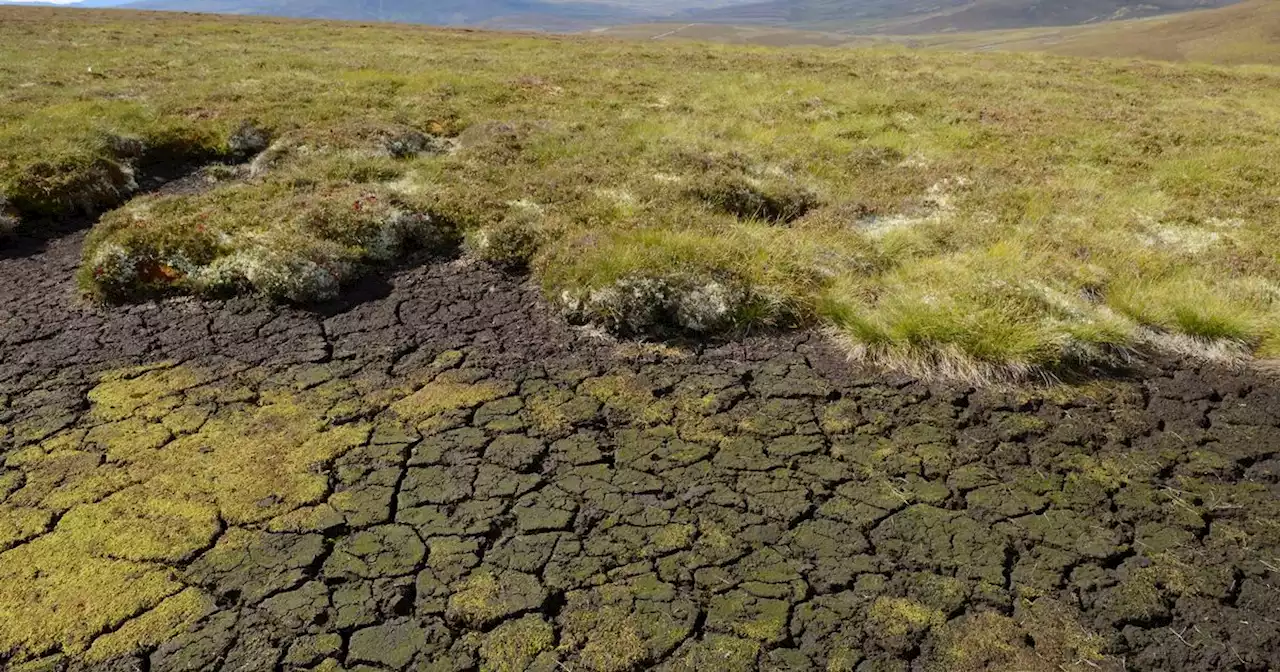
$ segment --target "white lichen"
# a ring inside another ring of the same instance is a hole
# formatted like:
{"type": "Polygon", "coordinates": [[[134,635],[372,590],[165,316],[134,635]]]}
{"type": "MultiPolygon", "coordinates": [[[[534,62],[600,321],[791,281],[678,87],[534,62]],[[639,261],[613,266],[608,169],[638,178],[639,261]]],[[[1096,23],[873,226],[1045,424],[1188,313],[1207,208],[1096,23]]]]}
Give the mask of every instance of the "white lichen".
{"type": "Polygon", "coordinates": [[[953,196],[955,192],[968,187],[971,183],[967,177],[957,176],[936,182],[927,189],[921,201],[921,206],[917,212],[910,214],[901,213],[881,216],[873,215],[859,219],[855,225],[863,234],[873,237],[880,237],[893,231],[924,225],[933,225],[945,223],[954,217],[956,210],[953,196]]]}
{"type": "Polygon", "coordinates": [[[627,334],[659,333],[672,331],[713,332],[730,328],[750,297],[748,293],[715,281],[705,282],[682,276],[663,277],[627,276],[605,286],[577,292],[562,291],[559,298],[561,306],[572,321],[597,324],[614,333],[627,334]]]}
{"type": "Polygon", "coordinates": [[[1143,243],[1149,247],[1160,247],[1190,254],[1196,254],[1206,251],[1220,242],[1224,238],[1223,233],[1186,226],[1161,225],[1150,227],[1142,239],[1143,243]]]}
{"type": "Polygon", "coordinates": [[[351,270],[348,264],[340,262],[322,264],[290,252],[258,247],[240,251],[220,258],[197,272],[193,277],[198,284],[211,290],[233,289],[248,286],[272,298],[303,302],[335,298],[342,281],[351,270]]]}
{"type": "Polygon", "coordinates": [[[429,245],[438,232],[433,219],[429,215],[402,211],[398,209],[392,209],[381,225],[377,227],[365,244],[365,254],[369,260],[380,262],[390,261],[402,255],[409,245],[429,245]]]}
{"type": "Polygon", "coordinates": [[[108,242],[97,247],[89,261],[89,266],[95,282],[110,291],[128,289],[136,284],[139,258],[119,244],[108,242]]]}
{"type": "Polygon", "coordinates": [[[677,322],[684,328],[700,332],[712,330],[726,322],[730,315],[736,297],[724,286],[716,282],[711,282],[686,292],[678,297],[676,311],[677,322]]]}
{"type": "Polygon", "coordinates": [[[533,216],[543,216],[545,213],[543,206],[531,200],[522,198],[516,200],[508,201],[506,205],[516,212],[533,216]]]}

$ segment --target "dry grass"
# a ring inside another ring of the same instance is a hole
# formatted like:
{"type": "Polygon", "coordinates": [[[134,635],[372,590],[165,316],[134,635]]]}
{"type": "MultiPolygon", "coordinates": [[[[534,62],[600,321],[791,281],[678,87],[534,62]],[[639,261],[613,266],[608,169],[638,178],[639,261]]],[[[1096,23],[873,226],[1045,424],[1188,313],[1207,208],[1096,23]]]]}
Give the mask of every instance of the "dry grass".
{"type": "Polygon", "coordinates": [[[1280,200],[1280,71],[1074,60],[1037,55],[758,48],[432,30],[419,27],[0,7],[0,190],[30,228],[43,213],[109,208],[130,198],[129,175],[155,161],[226,160],[250,150],[243,129],[261,129],[273,144],[248,170],[221,168],[205,193],[139,197],[103,218],[90,238],[82,276],[87,290],[116,299],[169,291],[260,291],[294,301],[330,296],[348,279],[417,245],[441,246],[462,238],[475,256],[531,273],[571,318],[637,334],[826,325],[851,343],[851,351],[888,365],[963,375],[1038,375],[1108,363],[1160,333],[1215,351],[1276,353],[1280,242],[1274,213],[1280,200]]]}

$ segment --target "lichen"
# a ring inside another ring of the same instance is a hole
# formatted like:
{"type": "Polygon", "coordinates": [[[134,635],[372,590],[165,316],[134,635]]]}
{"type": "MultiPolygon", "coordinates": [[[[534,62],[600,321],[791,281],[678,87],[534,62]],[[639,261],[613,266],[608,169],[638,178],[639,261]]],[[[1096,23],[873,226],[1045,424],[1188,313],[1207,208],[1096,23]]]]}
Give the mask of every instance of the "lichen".
{"type": "Polygon", "coordinates": [[[767,296],[743,289],[737,281],[710,279],[685,273],[664,271],[631,274],[614,280],[603,286],[560,293],[559,301],[569,320],[578,323],[592,322],[620,335],[657,334],[675,332],[714,333],[730,330],[751,311],[782,311],[782,306],[768,300],[767,296]]]}

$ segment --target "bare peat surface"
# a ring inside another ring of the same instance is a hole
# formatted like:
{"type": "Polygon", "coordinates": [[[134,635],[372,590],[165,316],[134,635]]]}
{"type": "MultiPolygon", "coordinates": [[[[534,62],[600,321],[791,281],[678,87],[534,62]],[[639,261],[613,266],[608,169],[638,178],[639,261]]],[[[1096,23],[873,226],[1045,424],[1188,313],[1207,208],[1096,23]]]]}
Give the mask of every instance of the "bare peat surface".
{"type": "Polygon", "coordinates": [[[962,670],[975,669],[1257,670],[1280,669],[1280,386],[1255,374],[1186,365],[1151,366],[1135,379],[1040,396],[926,385],[851,369],[815,335],[761,338],[687,353],[596,338],[558,322],[531,289],[480,266],[451,261],[405,270],[358,289],[346,303],[310,310],[236,301],[175,300],[100,310],[79,302],[72,279],[83,234],[75,233],[0,258],[0,609],[0,668],[127,670],[504,670],[755,669],[962,670]]]}

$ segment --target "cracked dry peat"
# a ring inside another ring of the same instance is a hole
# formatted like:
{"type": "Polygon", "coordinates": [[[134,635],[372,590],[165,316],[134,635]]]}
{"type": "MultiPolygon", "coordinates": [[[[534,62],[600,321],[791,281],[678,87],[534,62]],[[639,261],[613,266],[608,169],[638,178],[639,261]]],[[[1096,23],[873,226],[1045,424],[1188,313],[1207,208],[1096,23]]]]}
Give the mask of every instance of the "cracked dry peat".
{"type": "Polygon", "coordinates": [[[815,336],[758,338],[694,352],[601,341],[568,329],[518,282],[474,264],[434,264],[388,276],[370,296],[305,312],[255,301],[148,303],[97,313],[67,303],[80,237],[73,235],[0,262],[5,294],[0,373],[4,469],[0,477],[0,654],[9,669],[152,670],[278,669],[503,670],[898,669],[902,670],[1211,669],[1266,670],[1279,664],[1276,589],[1280,398],[1270,381],[1247,373],[1175,363],[1143,370],[1141,380],[1103,382],[1036,395],[933,386],[850,370],[840,353],[815,336]]]}
{"type": "Polygon", "coordinates": [[[984,383],[1095,376],[1123,366],[1134,350],[1236,363],[1280,354],[1280,276],[1274,211],[1280,192],[1275,110],[1280,108],[1280,83],[1274,69],[1076,60],[1023,54],[918,52],[899,49],[773,50],[680,43],[633,43],[587,36],[533,36],[373,25],[160,14],[68,13],[40,8],[4,8],[0,58],[15,65],[0,72],[0,231],[41,236],[74,213],[101,213],[83,248],[79,282],[86,294],[117,303],[175,294],[221,296],[254,293],[289,302],[330,301],[362,278],[424,251],[450,257],[461,244],[468,256],[529,275],[568,319],[626,335],[738,335],[793,328],[825,327],[854,358],[917,378],[984,383]],[[199,187],[138,195],[156,165],[248,161],[205,166],[199,187]]]}

